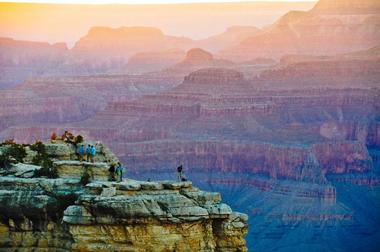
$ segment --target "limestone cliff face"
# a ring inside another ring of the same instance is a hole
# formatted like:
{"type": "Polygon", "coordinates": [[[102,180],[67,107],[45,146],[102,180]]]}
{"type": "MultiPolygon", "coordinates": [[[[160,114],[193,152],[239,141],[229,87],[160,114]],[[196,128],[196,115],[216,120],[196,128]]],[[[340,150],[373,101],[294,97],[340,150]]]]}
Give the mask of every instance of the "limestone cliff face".
{"type": "MultiPolygon", "coordinates": [[[[128,179],[119,183],[108,181],[108,166],[105,162],[110,160],[117,161],[116,157],[103,145],[98,144],[99,156],[94,164],[75,160],[72,146],[62,143],[51,143],[44,146],[57,171],[59,178],[53,179],[33,176],[35,170],[42,169],[38,166],[19,163],[7,169],[0,169],[0,212],[0,251],[7,251],[205,251],[247,251],[243,237],[247,231],[247,215],[233,212],[228,205],[221,203],[220,193],[205,192],[193,187],[191,182],[176,182],[170,181],[148,182],[128,179]],[[81,182],[80,178],[85,171],[91,175],[88,183],[81,182]]],[[[28,155],[24,160],[30,159],[35,153],[28,149],[28,155]]]]}

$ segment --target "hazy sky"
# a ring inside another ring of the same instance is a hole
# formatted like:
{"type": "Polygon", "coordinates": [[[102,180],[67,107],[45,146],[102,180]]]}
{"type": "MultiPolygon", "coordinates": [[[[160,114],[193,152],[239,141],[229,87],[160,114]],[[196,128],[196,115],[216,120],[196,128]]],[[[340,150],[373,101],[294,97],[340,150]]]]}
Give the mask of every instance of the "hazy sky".
{"type": "MultiPolygon", "coordinates": [[[[227,27],[235,25],[255,26],[261,28],[268,26],[290,10],[310,10],[316,2],[306,1],[291,2],[279,0],[275,2],[262,0],[258,1],[239,1],[229,0],[229,3],[204,3],[157,5],[130,5],[62,4],[48,4],[12,3],[0,2],[0,37],[7,37],[24,40],[55,42],[65,42],[72,46],[77,40],[86,35],[89,29],[94,26],[103,26],[115,28],[123,26],[148,26],[160,28],[166,34],[178,36],[184,36],[196,39],[201,39],[224,31],[227,27]]],[[[193,0],[161,0],[157,1],[149,0],[126,0],[122,2],[132,3],[165,2],[171,1],[172,3],[187,2],[193,0]]],[[[67,3],[73,0],[44,0],[51,2],[63,2],[67,3]]],[[[80,2],[98,2],[101,0],[80,0],[80,2]]],[[[110,0],[118,3],[122,0],[110,0]]],[[[202,0],[209,2],[216,0],[202,0]]],[[[26,3],[29,0],[21,0],[26,3]]]]}
{"type": "Polygon", "coordinates": [[[135,4],[152,4],[173,3],[200,3],[205,2],[209,3],[214,2],[314,2],[318,0],[107,0],[51,0],[8,0],[7,2],[12,2],[35,3],[67,3],[90,4],[110,4],[114,3],[135,4]]]}

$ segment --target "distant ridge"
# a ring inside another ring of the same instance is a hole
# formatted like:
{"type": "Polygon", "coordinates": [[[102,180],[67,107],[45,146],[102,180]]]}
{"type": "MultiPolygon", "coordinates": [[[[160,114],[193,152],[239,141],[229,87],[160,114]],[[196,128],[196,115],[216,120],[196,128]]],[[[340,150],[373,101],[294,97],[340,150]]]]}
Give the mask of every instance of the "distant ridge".
{"type": "Polygon", "coordinates": [[[380,11],[380,0],[320,0],[315,6],[312,10],[312,12],[323,14],[378,14],[380,11]]]}

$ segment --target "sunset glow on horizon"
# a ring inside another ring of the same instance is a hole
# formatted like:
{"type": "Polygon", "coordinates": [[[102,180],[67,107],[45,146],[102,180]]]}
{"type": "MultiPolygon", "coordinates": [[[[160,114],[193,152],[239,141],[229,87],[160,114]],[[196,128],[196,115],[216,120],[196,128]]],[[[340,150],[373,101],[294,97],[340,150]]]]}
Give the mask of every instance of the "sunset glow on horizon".
{"type": "Polygon", "coordinates": [[[63,4],[132,4],[136,5],[141,4],[173,4],[194,3],[232,3],[237,2],[235,3],[242,2],[316,2],[316,0],[109,0],[111,1],[103,0],[11,0],[3,2],[26,3],[40,3],[63,4]]]}
{"type": "Polygon", "coordinates": [[[20,40],[45,41],[50,43],[65,42],[71,47],[94,26],[103,26],[113,28],[125,26],[145,26],[158,28],[168,35],[188,37],[194,39],[203,39],[215,34],[219,34],[231,26],[254,26],[260,28],[266,27],[290,10],[306,11],[311,9],[315,3],[310,1],[300,0],[296,2],[276,0],[259,0],[255,1],[229,0],[116,0],[107,1],[103,0],[81,0],[77,1],[69,0],[9,0],[13,2],[0,2],[0,37],[7,37],[20,40]],[[212,7],[205,8],[209,3],[212,7]]]}

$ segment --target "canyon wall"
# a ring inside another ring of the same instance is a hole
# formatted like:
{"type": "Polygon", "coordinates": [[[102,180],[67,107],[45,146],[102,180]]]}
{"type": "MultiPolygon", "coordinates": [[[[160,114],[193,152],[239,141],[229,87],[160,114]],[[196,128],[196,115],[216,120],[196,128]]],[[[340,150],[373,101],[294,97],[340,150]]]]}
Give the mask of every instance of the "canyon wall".
{"type": "MultiPolygon", "coordinates": [[[[128,179],[117,183],[108,181],[110,164],[103,163],[116,158],[105,146],[97,143],[98,153],[95,163],[80,162],[75,154],[75,148],[70,144],[59,141],[53,141],[43,145],[45,150],[57,171],[58,178],[38,177],[36,171],[43,169],[39,166],[23,163],[13,164],[11,168],[0,167],[0,249],[6,251],[45,251],[49,250],[62,251],[211,251],[247,251],[244,239],[247,229],[247,215],[231,211],[231,207],[221,202],[220,193],[204,192],[193,186],[191,182],[160,181],[156,182],[139,181],[128,179]],[[81,179],[82,173],[96,171],[98,178],[91,177],[86,183],[81,179]]],[[[1,152],[10,147],[5,145],[0,147],[1,152]]],[[[28,156],[34,151],[28,150],[28,156]]]]}

